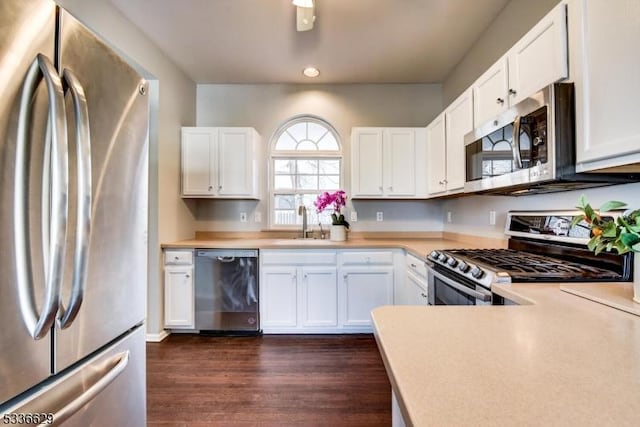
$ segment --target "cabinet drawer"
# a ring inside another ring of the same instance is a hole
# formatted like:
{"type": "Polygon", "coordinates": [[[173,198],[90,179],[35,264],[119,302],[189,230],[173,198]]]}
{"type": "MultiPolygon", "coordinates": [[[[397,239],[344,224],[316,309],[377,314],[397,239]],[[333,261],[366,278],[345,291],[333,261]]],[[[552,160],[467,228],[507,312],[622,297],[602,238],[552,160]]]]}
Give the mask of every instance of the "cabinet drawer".
{"type": "Polygon", "coordinates": [[[329,250],[325,251],[311,250],[263,250],[260,255],[262,265],[286,265],[290,266],[295,265],[336,265],[337,259],[336,251],[329,250]]]}
{"type": "Polygon", "coordinates": [[[341,253],[341,261],[342,265],[389,265],[393,264],[393,253],[390,251],[350,251],[341,253]]]}
{"type": "Polygon", "coordinates": [[[193,264],[193,250],[166,250],[164,253],[164,265],[189,265],[193,264]]]}
{"type": "Polygon", "coordinates": [[[406,257],[407,269],[417,275],[426,278],[427,276],[427,269],[424,260],[418,258],[412,255],[408,254],[406,257]]]}

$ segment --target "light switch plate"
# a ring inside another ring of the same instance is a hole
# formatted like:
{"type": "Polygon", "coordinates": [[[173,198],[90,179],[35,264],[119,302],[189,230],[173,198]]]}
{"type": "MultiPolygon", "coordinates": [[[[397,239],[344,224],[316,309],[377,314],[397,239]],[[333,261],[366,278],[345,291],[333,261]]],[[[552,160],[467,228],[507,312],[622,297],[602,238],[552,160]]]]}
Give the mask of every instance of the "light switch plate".
{"type": "Polygon", "coordinates": [[[350,221],[353,222],[357,222],[358,218],[357,215],[357,211],[351,211],[350,214],[350,221]]]}
{"type": "Polygon", "coordinates": [[[377,212],[376,215],[376,221],[378,222],[382,222],[383,220],[383,212],[377,212]]]}
{"type": "Polygon", "coordinates": [[[496,223],[496,211],[489,211],[489,225],[495,225],[496,223]]]}
{"type": "Polygon", "coordinates": [[[257,223],[261,223],[262,219],[261,212],[257,211],[254,214],[254,222],[257,223]]]}
{"type": "Polygon", "coordinates": [[[447,222],[450,223],[452,222],[452,213],[451,211],[447,211],[447,222]]]}
{"type": "Polygon", "coordinates": [[[246,223],[247,221],[247,213],[245,212],[240,212],[240,222],[246,223]]]}

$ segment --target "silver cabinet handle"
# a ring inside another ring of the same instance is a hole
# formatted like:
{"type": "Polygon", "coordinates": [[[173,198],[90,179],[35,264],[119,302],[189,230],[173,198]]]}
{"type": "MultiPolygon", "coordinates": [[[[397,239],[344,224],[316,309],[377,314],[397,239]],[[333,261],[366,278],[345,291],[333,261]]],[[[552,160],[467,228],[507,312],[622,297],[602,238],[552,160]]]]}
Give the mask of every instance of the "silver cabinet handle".
{"type": "Polygon", "coordinates": [[[504,99],[502,98],[497,98],[496,101],[496,103],[500,104],[504,104],[504,99]]]}
{"type": "Polygon", "coordinates": [[[53,418],[57,424],[61,423],[69,418],[85,406],[85,405],[99,394],[108,386],[123,372],[127,366],[130,358],[130,352],[126,351],[117,355],[106,363],[96,366],[90,366],[86,368],[89,369],[103,371],[108,370],[104,375],[81,394],[66,405],[54,414],[53,418]]]}
{"type": "Polygon", "coordinates": [[[220,256],[216,257],[217,260],[223,263],[230,263],[235,261],[235,257],[233,256],[220,256]]]}
{"type": "Polygon", "coordinates": [[[224,187],[221,185],[220,185],[218,186],[218,190],[220,190],[224,187]]]}
{"type": "Polygon", "coordinates": [[[68,169],[67,134],[63,86],[54,66],[46,56],[38,54],[27,71],[20,100],[16,154],[14,201],[14,242],[16,257],[17,281],[20,309],[26,326],[34,340],[45,336],[55,320],[58,307],[63,270],[63,264],[66,241],[66,230],[68,206],[68,169]],[[45,158],[50,157],[43,172],[43,257],[46,264],[45,276],[45,297],[42,308],[42,313],[38,314],[35,299],[32,294],[34,288],[32,271],[33,267],[30,252],[29,201],[27,184],[29,175],[28,161],[31,142],[28,139],[29,127],[32,121],[31,101],[41,80],[44,80],[48,92],[50,141],[45,150],[45,158]]]}
{"type": "Polygon", "coordinates": [[[417,268],[417,265],[415,263],[411,263],[410,266],[414,268],[417,268]]]}
{"type": "Polygon", "coordinates": [[[308,278],[308,274],[306,273],[304,273],[304,278],[307,279],[308,278]]]}
{"type": "Polygon", "coordinates": [[[514,89],[510,88],[509,90],[509,94],[513,96],[515,96],[517,93],[514,89]]]}
{"type": "Polygon", "coordinates": [[[81,306],[86,285],[89,245],[91,228],[92,190],[91,171],[92,167],[89,119],[86,97],[82,85],[73,73],[68,69],[63,69],[62,79],[67,83],[72,98],[76,120],[77,182],[77,211],[75,252],[73,268],[72,289],[67,310],[61,303],[59,314],[60,327],[64,329],[71,325],[81,306]]]}
{"type": "Polygon", "coordinates": [[[191,277],[190,274],[186,273],[188,274],[185,274],[186,279],[187,278],[190,278],[191,277]]]}
{"type": "Polygon", "coordinates": [[[512,143],[512,147],[513,159],[518,169],[522,169],[523,165],[521,157],[520,142],[520,138],[521,118],[520,116],[516,116],[513,123],[512,143]]]}
{"type": "Polygon", "coordinates": [[[213,190],[213,186],[209,186],[208,189],[208,191],[212,191],[213,190]]]}
{"type": "Polygon", "coordinates": [[[393,190],[393,186],[390,186],[388,187],[391,192],[393,190]]]}

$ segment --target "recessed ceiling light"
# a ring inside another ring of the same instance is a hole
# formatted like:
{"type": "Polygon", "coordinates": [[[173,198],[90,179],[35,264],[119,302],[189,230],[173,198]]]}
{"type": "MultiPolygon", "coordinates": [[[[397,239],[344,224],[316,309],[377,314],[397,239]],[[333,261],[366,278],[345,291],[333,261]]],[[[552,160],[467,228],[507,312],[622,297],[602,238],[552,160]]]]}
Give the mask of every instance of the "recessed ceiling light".
{"type": "Polygon", "coordinates": [[[303,74],[308,77],[313,78],[319,76],[320,73],[318,69],[314,67],[307,67],[303,70],[303,74]]]}

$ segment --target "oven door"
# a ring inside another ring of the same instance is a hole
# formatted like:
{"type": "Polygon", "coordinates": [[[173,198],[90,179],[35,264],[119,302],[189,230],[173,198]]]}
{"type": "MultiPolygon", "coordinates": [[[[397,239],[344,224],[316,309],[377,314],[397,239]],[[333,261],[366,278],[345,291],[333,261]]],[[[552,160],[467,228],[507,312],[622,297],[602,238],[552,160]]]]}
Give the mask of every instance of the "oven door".
{"type": "Polygon", "coordinates": [[[479,285],[476,285],[463,278],[454,278],[444,274],[429,267],[428,278],[428,299],[429,305],[491,305],[491,300],[492,296],[491,292],[479,285]]]}

